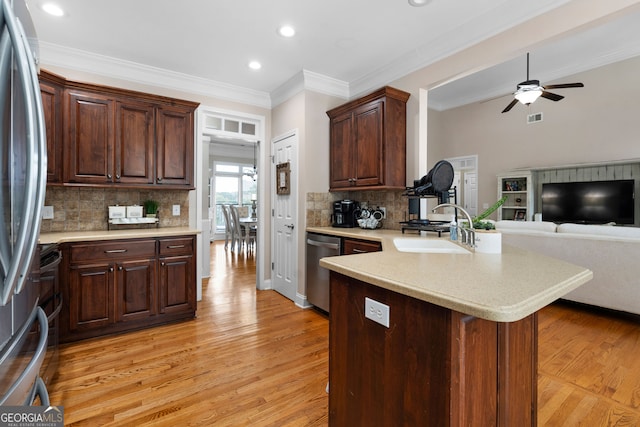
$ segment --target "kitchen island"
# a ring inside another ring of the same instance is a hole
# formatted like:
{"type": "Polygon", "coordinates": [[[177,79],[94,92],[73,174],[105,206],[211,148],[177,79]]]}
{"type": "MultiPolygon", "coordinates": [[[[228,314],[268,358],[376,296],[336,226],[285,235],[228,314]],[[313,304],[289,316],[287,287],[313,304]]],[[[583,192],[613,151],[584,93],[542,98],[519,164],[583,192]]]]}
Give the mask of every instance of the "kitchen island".
{"type": "Polygon", "coordinates": [[[308,227],[308,231],[337,235],[380,241],[384,251],[371,253],[322,259],[320,265],[331,270],[330,357],[330,380],[329,417],[331,426],[377,425],[480,426],[536,426],[537,404],[537,311],[591,279],[591,270],[558,260],[504,245],[502,254],[405,253],[396,249],[392,239],[403,236],[398,232],[387,231],[339,230],[308,227]],[[389,328],[365,317],[365,296],[389,307],[389,328]]]}

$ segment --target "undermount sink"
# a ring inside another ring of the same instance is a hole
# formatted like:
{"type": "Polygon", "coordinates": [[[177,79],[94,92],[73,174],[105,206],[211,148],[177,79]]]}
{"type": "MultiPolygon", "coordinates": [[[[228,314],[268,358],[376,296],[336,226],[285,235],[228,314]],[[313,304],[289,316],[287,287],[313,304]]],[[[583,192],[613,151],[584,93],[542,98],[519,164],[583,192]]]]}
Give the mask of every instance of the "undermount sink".
{"type": "Polygon", "coordinates": [[[431,238],[395,238],[393,241],[397,250],[401,252],[424,253],[439,253],[462,254],[470,254],[470,251],[448,240],[431,238]]]}

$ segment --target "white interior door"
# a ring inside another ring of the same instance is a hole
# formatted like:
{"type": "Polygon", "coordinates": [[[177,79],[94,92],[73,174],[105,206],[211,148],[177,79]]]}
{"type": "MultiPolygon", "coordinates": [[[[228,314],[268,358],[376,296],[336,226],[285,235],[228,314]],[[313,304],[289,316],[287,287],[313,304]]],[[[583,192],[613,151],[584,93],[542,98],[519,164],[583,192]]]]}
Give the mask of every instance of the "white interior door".
{"type": "Polygon", "coordinates": [[[298,134],[294,131],[284,136],[274,139],[272,153],[274,157],[272,168],[272,174],[274,186],[273,217],[273,242],[272,259],[273,263],[272,282],[272,288],[294,302],[297,290],[298,236],[297,212],[298,150],[298,134]],[[289,164],[288,173],[277,165],[289,164]]]}
{"type": "Polygon", "coordinates": [[[477,173],[473,172],[468,172],[464,174],[464,207],[469,213],[472,217],[478,215],[477,208],[477,173]]]}

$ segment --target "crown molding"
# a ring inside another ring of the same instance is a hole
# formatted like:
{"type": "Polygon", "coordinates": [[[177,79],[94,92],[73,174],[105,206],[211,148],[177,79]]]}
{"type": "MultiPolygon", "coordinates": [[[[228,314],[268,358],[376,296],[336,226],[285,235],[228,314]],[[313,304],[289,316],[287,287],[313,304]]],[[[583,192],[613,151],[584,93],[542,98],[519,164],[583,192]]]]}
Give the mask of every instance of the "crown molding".
{"type": "Polygon", "coordinates": [[[46,67],[47,64],[64,68],[70,68],[84,72],[144,84],[151,84],[157,86],[215,98],[247,104],[267,109],[271,109],[271,98],[268,93],[254,90],[154,67],[76,49],[69,48],[46,42],[40,42],[40,63],[46,67]]]}
{"type": "Polygon", "coordinates": [[[272,106],[274,107],[284,102],[303,90],[309,90],[346,99],[348,99],[350,94],[348,83],[340,80],[329,77],[307,70],[303,69],[271,93],[272,106]]]}

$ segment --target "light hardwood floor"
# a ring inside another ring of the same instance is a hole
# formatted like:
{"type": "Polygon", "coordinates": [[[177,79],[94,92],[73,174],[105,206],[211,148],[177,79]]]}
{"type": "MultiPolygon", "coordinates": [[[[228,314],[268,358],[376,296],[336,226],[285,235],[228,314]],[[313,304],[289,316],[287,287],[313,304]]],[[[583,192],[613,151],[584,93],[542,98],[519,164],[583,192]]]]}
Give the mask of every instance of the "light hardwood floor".
{"type": "MultiPolygon", "coordinates": [[[[50,389],[51,403],[64,405],[66,426],[178,426],[327,426],[328,399],[325,391],[328,363],[328,319],[314,310],[302,310],[274,291],[255,291],[255,260],[253,256],[237,255],[227,251],[219,243],[212,245],[212,278],[203,288],[203,301],[198,303],[198,319],[147,330],[65,345],[61,350],[60,376],[50,389]]],[[[539,426],[640,426],[640,327],[637,319],[610,316],[556,303],[541,311],[539,319],[539,426]]]]}

